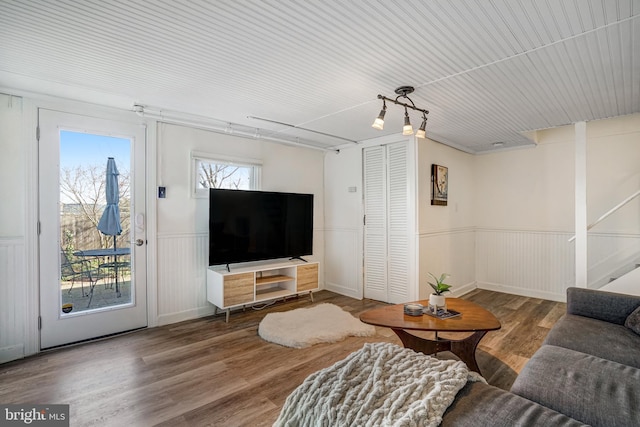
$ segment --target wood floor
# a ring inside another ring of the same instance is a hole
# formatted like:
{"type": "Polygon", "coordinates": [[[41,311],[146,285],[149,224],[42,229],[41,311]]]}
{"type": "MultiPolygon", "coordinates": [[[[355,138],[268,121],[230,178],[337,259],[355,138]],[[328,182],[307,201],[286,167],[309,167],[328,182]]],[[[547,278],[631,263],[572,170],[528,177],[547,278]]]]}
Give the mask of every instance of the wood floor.
{"type": "MultiPolygon", "coordinates": [[[[330,365],[362,347],[365,342],[386,341],[402,344],[391,330],[378,327],[376,336],[369,338],[349,338],[340,343],[316,345],[306,349],[292,349],[263,341],[257,334],[258,324],[266,313],[310,306],[309,298],[301,297],[258,311],[233,312],[229,323],[220,315],[144,330],[107,339],[43,353],[23,360],[0,365],[0,403],[70,404],[71,426],[105,425],[114,426],[270,426],[277,417],[286,397],[311,373],[330,365]]],[[[500,388],[509,389],[518,372],[540,345],[549,329],[565,311],[565,304],[481,290],[476,290],[463,297],[481,305],[495,314],[503,324],[501,330],[488,333],[481,342],[477,354],[478,363],[487,382],[500,388]]],[[[355,300],[326,291],[315,293],[315,303],[328,302],[341,306],[355,315],[383,304],[372,300],[355,300]]],[[[438,357],[455,357],[448,353],[442,353],[438,357]]]]}

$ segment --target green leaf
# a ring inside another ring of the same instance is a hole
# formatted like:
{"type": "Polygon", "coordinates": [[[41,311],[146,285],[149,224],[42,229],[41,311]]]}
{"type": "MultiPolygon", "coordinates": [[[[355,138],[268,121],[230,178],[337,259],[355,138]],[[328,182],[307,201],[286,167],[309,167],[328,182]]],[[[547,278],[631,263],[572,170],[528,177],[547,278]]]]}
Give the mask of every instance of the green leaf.
{"type": "Polygon", "coordinates": [[[428,274],[434,279],[436,283],[428,282],[433,289],[437,295],[441,295],[445,292],[450,291],[451,285],[445,284],[444,281],[451,275],[444,273],[438,278],[431,273],[428,274]]]}

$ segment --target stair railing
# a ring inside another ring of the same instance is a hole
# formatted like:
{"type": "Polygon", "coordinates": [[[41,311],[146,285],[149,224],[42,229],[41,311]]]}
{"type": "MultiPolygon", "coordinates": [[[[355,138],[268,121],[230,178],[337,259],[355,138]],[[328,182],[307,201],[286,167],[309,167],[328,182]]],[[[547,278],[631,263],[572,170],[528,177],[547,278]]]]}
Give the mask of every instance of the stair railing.
{"type": "MultiPolygon", "coordinates": [[[[591,224],[587,226],[587,231],[591,229],[608,217],[617,211],[635,198],[640,196],[640,189],[633,194],[608,211],[591,224]]],[[[575,235],[569,239],[569,242],[575,241],[576,237],[575,235]]]]}

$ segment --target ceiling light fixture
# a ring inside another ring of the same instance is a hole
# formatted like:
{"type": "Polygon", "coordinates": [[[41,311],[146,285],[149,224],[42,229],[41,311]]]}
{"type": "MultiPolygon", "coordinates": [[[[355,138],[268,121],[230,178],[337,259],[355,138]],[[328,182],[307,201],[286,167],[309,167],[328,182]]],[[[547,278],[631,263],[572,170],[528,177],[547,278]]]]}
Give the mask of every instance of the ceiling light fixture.
{"type": "Polygon", "coordinates": [[[410,118],[408,114],[407,108],[405,106],[405,113],[403,131],[403,135],[413,135],[413,128],[410,122],[410,118]]]}
{"type": "Polygon", "coordinates": [[[372,127],[378,130],[383,130],[384,124],[384,119],[386,112],[386,103],[383,98],[383,107],[378,116],[372,125],[372,127]]]}
{"type": "Polygon", "coordinates": [[[402,134],[405,135],[413,135],[413,128],[410,122],[410,118],[408,114],[408,108],[423,113],[423,121],[416,135],[417,137],[426,138],[426,125],[428,110],[423,109],[416,107],[414,103],[407,95],[415,91],[413,86],[402,86],[395,89],[395,92],[398,96],[394,99],[389,98],[379,94],[377,98],[383,100],[383,107],[378,116],[372,125],[372,127],[379,130],[383,130],[384,124],[384,119],[386,111],[386,100],[397,105],[403,106],[405,110],[404,124],[402,134]],[[400,98],[405,98],[409,103],[399,101],[400,98]]]}
{"type": "Polygon", "coordinates": [[[421,138],[426,138],[426,129],[427,119],[426,114],[423,113],[423,120],[420,126],[418,131],[416,133],[416,137],[421,138]]]}

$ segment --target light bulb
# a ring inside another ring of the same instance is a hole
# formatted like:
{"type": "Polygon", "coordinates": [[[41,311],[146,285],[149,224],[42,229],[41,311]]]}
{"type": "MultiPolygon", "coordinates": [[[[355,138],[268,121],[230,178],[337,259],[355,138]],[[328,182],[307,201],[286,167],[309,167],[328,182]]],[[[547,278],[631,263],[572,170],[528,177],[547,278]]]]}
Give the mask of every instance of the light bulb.
{"type": "Polygon", "coordinates": [[[426,138],[426,130],[425,132],[427,119],[428,118],[424,117],[419,129],[416,133],[416,137],[422,138],[426,138]]]}
{"type": "Polygon", "coordinates": [[[413,130],[407,110],[405,109],[405,113],[404,124],[402,134],[405,135],[413,135],[413,130]]]}
{"type": "Polygon", "coordinates": [[[386,113],[386,105],[384,105],[382,110],[380,111],[379,116],[375,119],[373,125],[372,123],[372,127],[378,130],[383,130],[384,124],[384,117],[386,113]]]}

